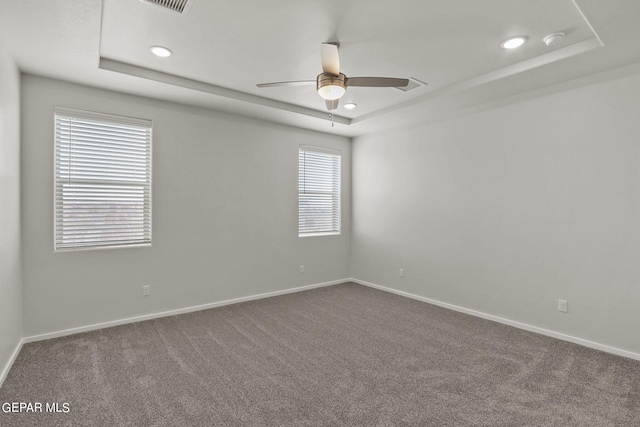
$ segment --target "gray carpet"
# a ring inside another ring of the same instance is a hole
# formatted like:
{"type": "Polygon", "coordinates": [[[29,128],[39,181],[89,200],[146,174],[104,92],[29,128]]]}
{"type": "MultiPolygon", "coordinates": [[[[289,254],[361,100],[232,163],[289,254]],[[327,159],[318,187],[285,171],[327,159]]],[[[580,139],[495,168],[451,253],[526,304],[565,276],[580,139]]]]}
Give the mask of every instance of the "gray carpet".
{"type": "Polygon", "coordinates": [[[25,345],[0,391],[0,402],[69,403],[69,413],[0,413],[0,426],[473,426],[640,426],[640,363],[347,282],[340,285],[96,331],[25,345]]]}

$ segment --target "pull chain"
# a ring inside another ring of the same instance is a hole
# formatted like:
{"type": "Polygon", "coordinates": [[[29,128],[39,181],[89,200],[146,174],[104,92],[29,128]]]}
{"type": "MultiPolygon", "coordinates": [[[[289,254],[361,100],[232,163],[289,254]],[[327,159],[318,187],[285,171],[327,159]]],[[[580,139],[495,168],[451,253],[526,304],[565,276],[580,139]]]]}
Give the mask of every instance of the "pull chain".
{"type": "Polygon", "coordinates": [[[334,125],[333,114],[331,113],[329,113],[329,117],[331,121],[331,126],[334,127],[334,125]]]}

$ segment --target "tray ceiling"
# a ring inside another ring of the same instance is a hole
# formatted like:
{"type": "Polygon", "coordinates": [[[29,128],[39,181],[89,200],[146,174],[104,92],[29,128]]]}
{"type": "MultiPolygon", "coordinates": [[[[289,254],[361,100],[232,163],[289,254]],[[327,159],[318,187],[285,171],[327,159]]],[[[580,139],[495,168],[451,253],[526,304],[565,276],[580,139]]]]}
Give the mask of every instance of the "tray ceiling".
{"type": "Polygon", "coordinates": [[[399,112],[413,121],[441,106],[455,110],[456,98],[464,105],[489,101],[510,95],[640,61],[638,47],[631,40],[640,33],[636,27],[640,13],[638,2],[631,0],[485,0],[478,2],[459,0],[407,1],[403,2],[275,0],[268,2],[249,2],[190,0],[181,14],[142,0],[113,0],[76,2],[27,0],[0,5],[0,40],[9,47],[22,71],[105,88],[196,105],[351,136],[385,128],[381,123],[398,124],[399,112]],[[320,43],[329,41],[340,41],[341,71],[350,76],[380,76],[413,78],[428,84],[406,92],[391,88],[349,88],[339,103],[356,102],[357,108],[349,111],[342,107],[334,111],[335,128],[328,128],[329,113],[313,86],[258,88],[257,83],[290,80],[312,80],[321,72],[320,43]],[[501,49],[501,41],[515,35],[527,36],[527,43],[517,50],[501,49]],[[150,52],[150,46],[165,46],[174,53],[170,58],[158,58],[150,52]],[[549,47],[542,38],[554,32],[565,32],[565,39],[549,47]]]}

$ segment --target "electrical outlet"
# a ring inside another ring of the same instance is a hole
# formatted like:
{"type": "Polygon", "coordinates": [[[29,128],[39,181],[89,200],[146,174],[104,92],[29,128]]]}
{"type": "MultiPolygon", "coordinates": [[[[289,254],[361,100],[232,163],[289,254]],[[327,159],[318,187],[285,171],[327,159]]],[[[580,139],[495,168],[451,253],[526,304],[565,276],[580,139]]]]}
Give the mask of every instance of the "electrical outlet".
{"type": "Polygon", "coordinates": [[[302,274],[304,274],[305,270],[305,269],[304,265],[300,265],[299,269],[299,273],[302,274]]]}
{"type": "Polygon", "coordinates": [[[558,310],[561,312],[568,312],[568,301],[566,300],[559,299],[558,302],[558,310]]]}
{"type": "Polygon", "coordinates": [[[404,268],[400,268],[399,271],[399,276],[402,278],[404,278],[404,268]]]}
{"type": "Polygon", "coordinates": [[[150,285],[144,285],[142,288],[143,292],[143,296],[150,296],[151,293],[151,289],[150,285]]]}

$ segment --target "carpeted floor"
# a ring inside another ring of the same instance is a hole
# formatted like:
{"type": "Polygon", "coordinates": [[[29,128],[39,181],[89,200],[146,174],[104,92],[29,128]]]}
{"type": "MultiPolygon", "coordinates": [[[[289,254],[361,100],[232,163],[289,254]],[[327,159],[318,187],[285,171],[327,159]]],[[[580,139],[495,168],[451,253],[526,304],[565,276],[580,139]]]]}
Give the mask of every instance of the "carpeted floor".
{"type": "Polygon", "coordinates": [[[0,391],[0,402],[42,402],[43,413],[0,414],[0,426],[511,426],[640,426],[640,363],[351,283],[96,331],[25,345],[0,391]],[[47,413],[45,403],[68,404],[69,412],[47,413]]]}

